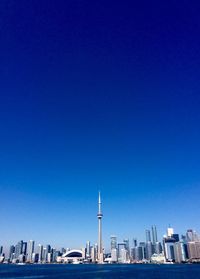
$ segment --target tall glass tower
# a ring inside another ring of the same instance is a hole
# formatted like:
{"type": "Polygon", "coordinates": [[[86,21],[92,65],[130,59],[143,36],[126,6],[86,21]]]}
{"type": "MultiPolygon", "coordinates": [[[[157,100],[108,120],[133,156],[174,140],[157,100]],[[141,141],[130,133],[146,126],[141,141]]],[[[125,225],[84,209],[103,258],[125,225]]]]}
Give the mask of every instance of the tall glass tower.
{"type": "Polygon", "coordinates": [[[153,225],[152,228],[152,237],[153,243],[155,246],[156,242],[158,242],[157,234],[157,230],[155,225],[153,225]]]}

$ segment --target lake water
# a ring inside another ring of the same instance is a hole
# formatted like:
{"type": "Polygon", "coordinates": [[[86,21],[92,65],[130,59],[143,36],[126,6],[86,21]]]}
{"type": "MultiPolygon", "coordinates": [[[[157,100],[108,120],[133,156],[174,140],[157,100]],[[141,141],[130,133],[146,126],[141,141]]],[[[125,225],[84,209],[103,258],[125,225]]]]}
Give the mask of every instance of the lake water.
{"type": "Polygon", "coordinates": [[[10,278],[15,279],[15,278],[20,279],[25,278],[29,279],[40,278],[62,278],[67,279],[71,278],[76,279],[122,279],[126,278],[143,279],[195,279],[200,278],[200,265],[91,265],[26,265],[22,266],[18,265],[10,265],[2,264],[0,267],[0,279],[10,278]]]}

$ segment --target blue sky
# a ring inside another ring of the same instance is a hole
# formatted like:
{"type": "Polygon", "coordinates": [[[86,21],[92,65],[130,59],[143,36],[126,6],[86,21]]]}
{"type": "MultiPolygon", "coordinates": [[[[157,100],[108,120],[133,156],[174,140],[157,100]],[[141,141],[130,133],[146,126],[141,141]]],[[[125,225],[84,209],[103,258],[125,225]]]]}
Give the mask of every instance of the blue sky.
{"type": "Polygon", "coordinates": [[[169,222],[177,232],[184,233],[187,228],[199,230],[200,162],[200,93],[199,71],[200,57],[199,46],[200,42],[199,35],[200,24],[197,4],[193,5],[184,0],[180,5],[171,0],[164,3],[157,1],[141,1],[141,3],[103,1],[96,3],[89,1],[49,1],[35,2],[3,0],[0,4],[1,15],[0,24],[1,45],[0,84],[0,173],[1,227],[0,242],[5,245],[22,240],[34,239],[39,242],[68,247],[84,245],[86,240],[97,241],[97,197],[99,188],[102,193],[104,219],[103,224],[105,245],[108,245],[110,234],[116,234],[120,239],[124,237],[144,239],[144,230],[153,224],[157,225],[160,238],[164,233],[169,222]]]}

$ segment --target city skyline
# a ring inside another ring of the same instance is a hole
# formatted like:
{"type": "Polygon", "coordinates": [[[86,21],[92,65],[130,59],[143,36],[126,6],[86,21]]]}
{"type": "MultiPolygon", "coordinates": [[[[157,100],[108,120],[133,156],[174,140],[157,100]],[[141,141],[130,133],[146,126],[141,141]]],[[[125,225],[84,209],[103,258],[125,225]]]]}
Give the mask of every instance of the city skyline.
{"type": "Polygon", "coordinates": [[[22,238],[55,244],[61,247],[69,243],[72,247],[82,246],[88,238],[92,243],[97,241],[97,215],[96,193],[101,190],[104,205],[103,232],[104,245],[109,246],[109,235],[116,234],[121,239],[144,235],[144,230],[151,230],[152,225],[156,224],[159,240],[169,223],[179,232],[183,233],[190,227],[200,232],[199,218],[200,214],[199,200],[200,192],[200,98],[199,9],[187,2],[161,1],[129,1],[125,4],[117,1],[89,1],[87,5],[82,0],[28,2],[24,0],[18,1],[1,1],[0,33],[1,37],[0,90],[0,202],[1,208],[0,227],[0,243],[5,244],[8,240],[15,244],[22,238]]]}
{"type": "MultiPolygon", "coordinates": [[[[123,239],[127,239],[129,244],[129,239],[131,242],[130,247],[134,246],[135,241],[138,243],[143,243],[140,241],[144,241],[147,243],[153,243],[150,245],[156,245],[156,243],[161,243],[162,241],[165,237],[170,237],[176,234],[174,234],[174,230],[171,226],[170,223],[168,226],[166,230],[166,234],[163,234],[162,237],[158,237],[157,227],[154,223],[150,228],[146,228],[144,231],[144,236],[139,238],[133,235],[128,237],[123,237],[123,239]]],[[[93,241],[94,245],[98,245],[99,249],[98,250],[97,257],[97,261],[100,263],[104,262],[103,261],[103,254],[108,248],[107,244],[109,243],[104,239],[103,240],[102,231],[102,216],[103,218],[102,209],[102,203],[101,194],[99,190],[98,195],[98,211],[97,216],[98,222],[97,237],[96,241],[93,241]],[[103,249],[105,249],[104,251],[103,253],[103,249]]],[[[27,246],[27,242],[25,242],[26,246],[25,250],[30,251],[31,251],[30,254],[27,254],[27,260],[31,262],[32,253],[34,252],[35,248],[35,240],[29,240],[29,244],[27,246]]],[[[196,234],[197,236],[198,241],[200,241],[200,236],[198,236],[198,232],[195,231],[197,230],[191,229],[187,229],[187,233],[191,230],[192,234],[196,234]]],[[[5,244],[7,245],[3,244],[6,246],[0,245],[1,250],[3,250],[3,246],[7,254],[8,252],[8,243],[5,244]]],[[[109,236],[112,240],[113,238],[115,243],[117,239],[116,233],[109,236]]],[[[86,249],[86,250],[91,249],[87,247],[89,245],[90,247],[90,240],[88,240],[86,245],[86,249]]],[[[72,248],[69,246],[63,245],[65,248],[70,250],[72,248]]],[[[38,246],[41,246],[41,242],[38,242],[38,246]]],[[[112,241],[111,239],[111,251],[112,249],[112,241]]],[[[58,246],[54,244],[55,248],[58,248],[58,246]]],[[[72,247],[74,248],[78,248],[77,245],[76,247],[72,247]]],[[[21,242],[23,243],[22,239],[19,243],[21,242]]]]}

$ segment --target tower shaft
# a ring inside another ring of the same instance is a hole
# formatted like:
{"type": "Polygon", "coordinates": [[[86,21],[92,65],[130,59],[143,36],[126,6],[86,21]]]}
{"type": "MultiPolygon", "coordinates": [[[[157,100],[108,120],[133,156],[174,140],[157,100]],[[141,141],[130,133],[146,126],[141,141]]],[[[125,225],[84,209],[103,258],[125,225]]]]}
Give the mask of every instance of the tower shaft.
{"type": "Polygon", "coordinates": [[[98,220],[98,261],[99,263],[103,262],[103,255],[102,238],[102,219],[103,215],[101,209],[101,196],[99,191],[98,207],[98,212],[97,216],[98,220]]]}

